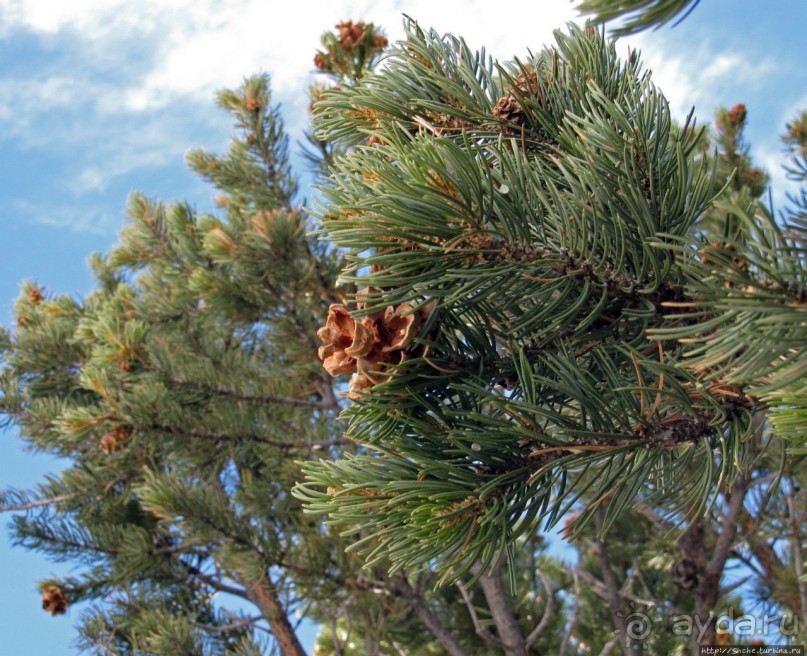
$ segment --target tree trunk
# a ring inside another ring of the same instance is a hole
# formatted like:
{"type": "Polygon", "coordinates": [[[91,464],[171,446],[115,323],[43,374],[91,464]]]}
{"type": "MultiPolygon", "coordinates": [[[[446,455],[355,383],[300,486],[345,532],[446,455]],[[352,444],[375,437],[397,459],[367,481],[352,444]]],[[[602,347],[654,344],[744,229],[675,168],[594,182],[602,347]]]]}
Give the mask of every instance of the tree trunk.
{"type": "Polygon", "coordinates": [[[698,656],[701,646],[716,646],[717,640],[716,619],[714,611],[720,597],[720,582],[732,548],[736,541],[738,521],[745,510],[743,505],[748,489],[748,481],[744,475],[740,475],[731,490],[724,493],[725,507],[720,528],[708,546],[704,521],[700,518],[694,521],[682,539],[682,546],[688,558],[696,563],[699,574],[697,586],[694,590],[696,605],[696,612],[692,638],[692,656],[698,656]]]}

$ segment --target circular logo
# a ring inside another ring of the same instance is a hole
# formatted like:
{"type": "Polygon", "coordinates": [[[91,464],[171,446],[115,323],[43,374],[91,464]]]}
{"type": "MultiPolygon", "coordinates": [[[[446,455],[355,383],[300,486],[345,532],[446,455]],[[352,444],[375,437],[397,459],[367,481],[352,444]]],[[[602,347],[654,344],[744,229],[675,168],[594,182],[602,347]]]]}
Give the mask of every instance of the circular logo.
{"type": "Polygon", "coordinates": [[[639,648],[645,650],[650,649],[650,643],[655,639],[660,637],[658,630],[663,619],[653,607],[631,601],[628,605],[630,610],[629,614],[625,616],[625,631],[628,639],[633,645],[635,649],[639,648]]]}

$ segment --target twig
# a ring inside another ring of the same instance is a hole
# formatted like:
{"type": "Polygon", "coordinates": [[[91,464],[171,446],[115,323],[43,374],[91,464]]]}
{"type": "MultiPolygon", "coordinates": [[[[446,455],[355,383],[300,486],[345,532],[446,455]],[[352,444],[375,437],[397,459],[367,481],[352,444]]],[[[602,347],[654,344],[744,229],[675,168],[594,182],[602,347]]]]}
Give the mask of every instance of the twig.
{"type": "Polygon", "coordinates": [[[536,571],[542,582],[546,599],[546,603],[543,615],[537,626],[529,634],[526,639],[526,647],[529,648],[544,630],[548,624],[553,613],[555,604],[554,593],[546,577],[541,570],[536,571]]]}
{"type": "Polygon", "coordinates": [[[735,485],[729,494],[728,501],[728,508],[721,523],[721,529],[713,549],[713,554],[706,567],[706,574],[718,580],[721,576],[732,547],[737,539],[737,526],[739,514],[744,507],[744,501],[747,491],[747,480],[744,475],[740,474],[735,485]]]}
{"type": "Polygon", "coordinates": [[[245,401],[297,407],[310,407],[320,409],[341,409],[335,396],[330,399],[319,401],[312,399],[302,399],[260,395],[242,394],[231,390],[214,387],[200,382],[183,380],[172,378],[167,381],[173,385],[187,387],[204,391],[220,396],[224,396],[239,401],[245,401]]]}
{"type": "Polygon", "coordinates": [[[0,512],[9,512],[25,510],[55,504],[78,496],[78,492],[69,494],[25,503],[21,504],[0,506],[0,512]]]}
{"type": "MultiPolygon", "coordinates": [[[[617,642],[622,642],[626,634],[624,618],[621,613],[621,597],[611,565],[606,543],[597,536],[595,543],[599,559],[602,576],[607,592],[607,600],[613,626],[617,634],[615,638],[617,642]]],[[[596,509],[595,519],[598,536],[602,533],[605,515],[601,504],[596,509]]],[[[606,652],[604,648],[603,653],[610,653],[610,649],[606,652]]]]}
{"type": "Polygon", "coordinates": [[[580,600],[581,596],[579,578],[579,572],[580,564],[578,564],[572,572],[574,584],[574,601],[572,618],[568,624],[559,649],[558,656],[564,656],[570,641],[571,636],[579,621],[580,600]]]}
{"type": "Polygon", "coordinates": [[[613,650],[621,641],[621,635],[618,633],[612,637],[612,638],[603,648],[599,656],[608,656],[613,650]]]}
{"type": "Polygon", "coordinates": [[[455,584],[458,589],[468,610],[476,632],[482,639],[500,648],[504,645],[488,631],[480,622],[471,598],[468,592],[460,581],[455,584]]]}
{"type": "Polygon", "coordinates": [[[148,430],[162,431],[166,433],[183,437],[190,437],[220,442],[237,441],[253,441],[283,449],[311,449],[350,444],[352,440],[345,438],[338,438],[329,440],[311,441],[277,441],[255,434],[230,434],[210,433],[195,429],[183,429],[167,425],[152,424],[144,428],[148,430]]]}
{"type": "Polygon", "coordinates": [[[214,626],[190,621],[193,625],[206,631],[212,633],[223,633],[238,630],[247,626],[253,625],[257,621],[264,619],[262,616],[254,616],[256,617],[246,618],[236,623],[220,626],[214,626]]]}

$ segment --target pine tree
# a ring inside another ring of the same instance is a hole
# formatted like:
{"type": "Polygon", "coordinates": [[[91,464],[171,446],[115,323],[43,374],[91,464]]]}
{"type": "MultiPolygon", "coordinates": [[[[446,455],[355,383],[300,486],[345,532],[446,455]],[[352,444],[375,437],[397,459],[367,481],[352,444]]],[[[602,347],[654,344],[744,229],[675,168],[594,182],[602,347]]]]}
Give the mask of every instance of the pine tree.
{"type": "MultiPolygon", "coordinates": [[[[407,37],[375,71],[387,39],[371,25],[346,20],[324,38],[313,64],[327,80],[311,90],[317,129],[309,138],[308,157],[323,179],[316,236],[287,159],[287,142],[264,75],[217,97],[237,122],[227,155],[193,151],[188,164],[220,191],[216,215],[133,195],[120,246],[93,260],[98,289],[79,301],[26,282],[16,308],[15,330],[0,332],[0,408],[34,450],[57,454],[70,465],[32,491],[6,491],[0,504],[15,515],[15,537],[22,545],[83,566],[76,576],[42,581],[43,608],[54,615],[82,606],[79,646],[97,654],[303,654],[292,617],[302,613],[321,625],[317,654],[473,654],[682,653],[701,644],[749,643],[736,626],[723,633],[717,616],[742,617],[755,602],[807,623],[802,537],[805,514],[803,340],[805,195],[796,196],[781,223],[763,203],[767,175],[752,164],[743,136],[745,107],[719,110],[711,139],[690,119],[678,126],[634,51],[625,62],[598,29],[572,27],[533,59],[500,65],[455,39],[407,24],[407,37]],[[554,555],[541,532],[559,524],[576,557],[571,563],[554,555]],[[737,588],[727,572],[739,562],[748,576],[737,588]],[[674,629],[682,615],[700,623],[688,634],[674,629]]],[[[804,183],[807,115],[786,126],[791,177],[804,183]]],[[[695,2],[621,3],[618,15],[652,4],[659,13],[637,14],[630,31],[666,21],[695,2]]]]}
{"type": "MultiPolygon", "coordinates": [[[[333,461],[305,462],[306,481],[295,489],[312,510],[368,531],[362,546],[370,564],[389,559],[395,568],[440,567],[444,583],[494,570],[518,552],[519,540],[579,509],[569,538],[595,530],[594,550],[601,550],[626,513],[644,508],[654,529],[679,541],[666,555],[673,578],[688,595],[689,610],[705,629],[694,641],[717,645],[719,605],[733,602],[721,585],[727,564],[745,539],[757,562],[776,556],[760,577],[788,612],[803,616],[805,604],[781,590],[785,571],[792,585],[803,572],[799,511],[791,495],[786,531],[793,558],[773,549],[766,504],[789,494],[775,485],[804,478],[798,455],[764,461],[788,438],[803,446],[804,196],[779,225],[760,199],[766,175],[750,165],[741,137],[746,111],[742,105],[717,113],[719,158],[702,156],[704,137],[691,118],[677,126],[634,51],[621,62],[612,43],[593,27],[556,33],[557,43],[526,62],[495,63],[455,38],[425,31],[410,22],[406,42],[394,49],[384,68],[360,87],[326,92],[318,106],[318,135],[343,146],[318,211],[323,236],[349,253],[341,280],[358,288],[350,304],[333,304],[320,335],[324,368],[333,374],[351,374],[347,433],[368,450],[333,461]]],[[[600,571],[617,644],[630,651],[622,587],[637,568],[604,566],[612,558],[600,551],[600,571]]],[[[792,175],[803,181],[804,166],[795,144],[792,175]]],[[[793,121],[787,143],[798,142],[801,123],[793,121]]]]}
{"type": "Polygon", "coordinates": [[[295,460],[343,446],[338,424],[339,400],[315,363],[314,331],[326,304],[338,298],[332,283],[338,262],[307,239],[304,217],[293,203],[295,184],[288,170],[285,136],[270,97],[267,77],[249,78],[239,90],[219,94],[219,104],[234,114],[239,131],[225,157],[195,151],[188,156],[191,167],[222,189],[225,217],[199,215],[187,204],[164,205],[136,194],[129,200],[129,221],[118,247],[93,261],[98,288],[83,300],[51,295],[29,283],[17,304],[15,335],[5,337],[2,408],[34,448],[66,459],[71,465],[30,493],[6,494],[5,505],[34,506],[39,512],[15,517],[16,540],[26,547],[87,566],[80,576],[43,582],[44,593],[55,589],[70,606],[86,600],[96,602],[82,617],[82,644],[101,653],[257,653],[260,644],[253,627],[269,630],[282,654],[304,654],[292,624],[305,590],[328,592],[330,577],[342,575],[331,560],[332,542],[319,524],[305,517],[289,492],[297,477],[295,460]],[[250,615],[239,610],[239,604],[254,607],[250,615]],[[223,595],[238,604],[213,602],[223,595]]]}
{"type": "MultiPolygon", "coordinates": [[[[249,77],[240,88],[218,93],[218,104],[233,116],[236,130],[227,154],[191,151],[188,165],[218,188],[218,214],[201,214],[186,203],[164,204],[135,193],[129,201],[128,222],[117,248],[92,260],[98,287],[83,299],[54,294],[35,282],[25,283],[15,309],[16,327],[0,334],[0,410],[33,450],[58,455],[68,466],[31,491],[6,490],[0,506],[14,515],[14,536],[17,543],[79,567],[75,576],[40,581],[44,610],[56,616],[80,607],[79,648],[96,654],[303,654],[294,614],[304,614],[323,627],[319,652],[377,654],[405,647],[408,653],[485,654],[497,643],[494,615],[535,644],[551,644],[564,615],[557,613],[551,577],[526,566],[542,556],[543,542],[535,537],[518,569],[516,595],[506,590],[503,575],[483,575],[483,585],[435,589],[436,573],[388,572],[388,562],[371,569],[345,548],[367,533],[358,525],[344,535],[305,512],[290,491],[300,477],[299,463],[319,454],[341,455],[357,447],[343,435],[341,384],[322,370],[316,333],[331,304],[345,302],[352,287],[334,282],[343,264],[343,254],[314,238],[290,168],[279,109],[273,105],[267,76],[249,77]]],[[[387,44],[383,34],[371,25],[347,21],[325,37],[314,64],[342,86],[357,85],[387,44]]],[[[324,169],[334,152],[330,142],[312,140],[315,162],[324,169]]]]}

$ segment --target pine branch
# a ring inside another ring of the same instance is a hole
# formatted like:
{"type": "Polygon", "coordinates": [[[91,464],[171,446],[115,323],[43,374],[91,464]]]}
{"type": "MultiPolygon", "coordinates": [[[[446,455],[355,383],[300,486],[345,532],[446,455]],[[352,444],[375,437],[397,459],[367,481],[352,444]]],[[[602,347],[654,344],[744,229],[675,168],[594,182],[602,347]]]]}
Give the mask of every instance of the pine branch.
{"type": "Polygon", "coordinates": [[[79,492],[59,496],[30,502],[21,504],[0,506],[0,512],[9,512],[27,510],[34,508],[56,504],[79,496],[79,492]]]}
{"type": "Polygon", "coordinates": [[[479,576],[479,583],[496,626],[502,648],[507,656],[526,656],[528,647],[514,612],[510,598],[505,589],[502,578],[505,559],[501,553],[495,563],[489,571],[484,571],[483,567],[477,563],[470,569],[472,573],[479,576]]]}
{"type": "Polygon", "coordinates": [[[261,403],[269,405],[275,404],[296,407],[307,407],[321,409],[342,409],[334,396],[325,401],[319,401],[312,399],[302,399],[261,395],[253,395],[238,393],[232,390],[218,388],[199,382],[172,378],[167,381],[172,385],[182,386],[207,392],[240,401],[245,401],[261,403]]]}
{"type": "Polygon", "coordinates": [[[721,527],[710,558],[706,566],[705,573],[708,578],[719,581],[737,537],[738,520],[743,508],[745,498],[748,490],[746,477],[742,473],[732,487],[728,497],[727,507],[721,522],[721,527]]]}
{"type": "Polygon", "coordinates": [[[244,628],[254,626],[256,622],[266,619],[262,616],[254,616],[256,617],[246,618],[240,621],[221,626],[216,626],[203,624],[196,622],[192,622],[193,625],[209,633],[226,633],[234,631],[238,631],[244,628]]]}
{"type": "Polygon", "coordinates": [[[281,449],[298,449],[307,450],[327,448],[334,446],[340,446],[351,444],[352,440],[345,438],[338,438],[330,440],[308,441],[283,441],[273,440],[257,434],[237,433],[228,434],[218,433],[211,433],[197,429],[183,429],[178,427],[159,424],[150,424],[141,428],[145,430],[161,431],[176,436],[202,439],[220,443],[233,442],[254,442],[268,445],[281,449]]]}
{"type": "Polygon", "coordinates": [[[578,11],[584,14],[593,15],[593,20],[604,22],[617,19],[624,19],[623,23],[613,30],[614,34],[621,36],[635,34],[649,28],[657,29],[681,15],[675,24],[676,26],[687,17],[699,4],[700,0],[585,0],[578,5],[578,11]]]}
{"type": "Polygon", "coordinates": [[[788,520],[790,528],[790,543],[793,554],[793,560],[797,577],[797,583],[800,601],[800,617],[804,627],[807,627],[807,582],[804,577],[805,572],[801,528],[803,524],[795,499],[796,484],[791,478],[790,487],[787,493],[788,520]]]}
{"type": "Polygon", "coordinates": [[[566,650],[571,642],[572,636],[580,620],[580,610],[582,605],[581,590],[579,580],[582,569],[582,564],[579,560],[572,572],[574,584],[573,609],[572,616],[568,622],[559,649],[558,656],[565,656],[566,650]]]}
{"type": "Polygon", "coordinates": [[[431,632],[450,656],[467,656],[465,652],[454,638],[449,630],[427,606],[421,594],[411,586],[405,576],[396,576],[391,580],[392,585],[402,595],[418,617],[431,632]]]}
{"type": "Polygon", "coordinates": [[[544,611],[540,620],[526,638],[526,644],[528,650],[531,647],[540,635],[545,631],[554,612],[555,608],[555,604],[554,593],[547,578],[542,571],[538,570],[538,575],[542,582],[545,600],[545,606],[544,611]]]}
{"type": "Polygon", "coordinates": [[[473,600],[461,581],[456,581],[455,584],[461,595],[471,618],[477,635],[490,644],[498,648],[503,648],[503,643],[490,633],[490,632],[480,621],[474,605],[473,600]]]}

